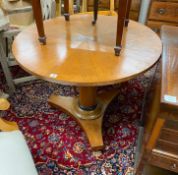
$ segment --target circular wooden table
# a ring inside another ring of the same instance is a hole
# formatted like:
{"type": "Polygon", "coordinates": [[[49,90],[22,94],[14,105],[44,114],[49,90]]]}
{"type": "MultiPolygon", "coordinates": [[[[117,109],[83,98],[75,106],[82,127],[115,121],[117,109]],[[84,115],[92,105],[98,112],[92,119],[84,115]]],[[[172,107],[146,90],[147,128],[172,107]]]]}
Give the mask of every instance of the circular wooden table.
{"type": "Polygon", "coordinates": [[[91,26],[92,15],[87,14],[83,15],[77,15],[71,16],[71,20],[68,22],[62,17],[46,21],[44,25],[47,38],[47,45],[39,45],[37,30],[34,24],[19,34],[15,39],[13,46],[13,52],[18,63],[27,71],[32,74],[36,75],[45,80],[67,85],[73,85],[79,87],[79,97],[64,97],[52,95],[49,99],[49,103],[64,110],[74,116],[75,118],[84,130],[93,149],[100,149],[104,146],[102,136],[102,121],[104,113],[108,105],[117,94],[119,90],[115,90],[98,95],[96,92],[97,87],[123,82],[129,80],[146,71],[154,65],[158,61],[162,49],[161,42],[158,36],[150,29],[136,22],[131,21],[128,28],[125,29],[122,52],[119,57],[115,56],[114,50],[116,34],[117,16],[99,16],[96,26],[91,26]]]}

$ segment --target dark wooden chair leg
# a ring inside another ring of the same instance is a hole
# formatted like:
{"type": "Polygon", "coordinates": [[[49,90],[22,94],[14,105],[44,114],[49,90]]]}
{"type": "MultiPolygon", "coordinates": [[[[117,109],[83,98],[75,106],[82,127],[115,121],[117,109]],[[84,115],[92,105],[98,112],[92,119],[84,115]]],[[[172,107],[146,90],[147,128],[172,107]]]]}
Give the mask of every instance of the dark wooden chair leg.
{"type": "Polygon", "coordinates": [[[128,27],[129,21],[129,16],[132,2],[132,0],[128,0],[127,8],[126,17],[125,23],[125,27],[128,27]]]}
{"type": "Polygon", "coordinates": [[[93,25],[95,25],[97,20],[98,14],[98,6],[99,0],[94,0],[94,7],[93,5],[94,9],[94,18],[92,22],[93,25]]]}
{"type": "Polygon", "coordinates": [[[69,7],[69,0],[64,0],[64,16],[66,21],[69,21],[70,20],[69,7]]]}
{"type": "Polygon", "coordinates": [[[115,52],[115,55],[118,56],[120,55],[121,50],[122,46],[121,46],[123,34],[125,23],[127,8],[127,4],[128,0],[119,0],[118,15],[117,30],[116,43],[116,47],[114,48],[115,52]]]}
{"type": "Polygon", "coordinates": [[[43,20],[41,7],[40,0],[32,0],[32,5],[34,16],[35,19],[38,32],[39,38],[40,43],[45,45],[46,43],[46,39],[45,35],[44,30],[43,20]]]}

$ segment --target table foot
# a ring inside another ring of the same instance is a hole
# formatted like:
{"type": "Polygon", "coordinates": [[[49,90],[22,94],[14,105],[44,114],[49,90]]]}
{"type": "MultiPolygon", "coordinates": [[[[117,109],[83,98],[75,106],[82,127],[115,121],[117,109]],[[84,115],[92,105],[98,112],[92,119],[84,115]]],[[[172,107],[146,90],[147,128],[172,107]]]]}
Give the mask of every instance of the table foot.
{"type": "Polygon", "coordinates": [[[10,131],[18,130],[19,129],[17,124],[18,123],[9,121],[2,119],[0,119],[0,130],[3,131],[7,131],[5,132],[10,131]]]}
{"type": "Polygon", "coordinates": [[[102,124],[104,113],[107,107],[114,97],[118,94],[118,90],[113,90],[112,92],[108,92],[104,93],[98,95],[97,100],[97,106],[95,110],[89,111],[84,110],[79,107],[78,101],[78,97],[68,97],[52,95],[48,100],[49,104],[55,107],[62,109],[62,110],[70,115],[72,115],[75,119],[80,125],[86,134],[86,135],[93,150],[99,150],[103,149],[104,146],[102,134],[102,124]]]}
{"type": "Polygon", "coordinates": [[[117,46],[114,48],[115,52],[115,56],[119,56],[122,48],[120,47],[122,46],[117,46]]]}
{"type": "Polygon", "coordinates": [[[70,20],[70,16],[69,13],[65,13],[64,16],[66,21],[69,21],[70,20]]]}
{"type": "Polygon", "coordinates": [[[46,37],[45,36],[43,37],[39,37],[39,42],[44,45],[46,45],[46,37]]]}
{"type": "Polygon", "coordinates": [[[129,21],[129,19],[125,19],[125,27],[128,27],[129,21]]]}

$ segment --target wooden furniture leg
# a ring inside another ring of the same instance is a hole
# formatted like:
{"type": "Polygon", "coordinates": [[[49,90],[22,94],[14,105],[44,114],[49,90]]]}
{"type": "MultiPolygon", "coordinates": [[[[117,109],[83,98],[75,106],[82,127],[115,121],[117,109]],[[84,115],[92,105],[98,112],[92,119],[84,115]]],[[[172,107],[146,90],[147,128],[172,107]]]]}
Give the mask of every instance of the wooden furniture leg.
{"type": "Polygon", "coordinates": [[[46,39],[44,31],[44,27],[43,22],[42,12],[40,0],[32,0],[32,4],[34,16],[36,22],[39,38],[39,40],[41,44],[46,44],[46,39]]]}
{"type": "Polygon", "coordinates": [[[64,16],[66,21],[69,21],[70,20],[69,9],[69,0],[65,0],[64,3],[64,16]]]}
{"type": "Polygon", "coordinates": [[[116,42],[116,47],[114,48],[115,52],[115,55],[118,56],[119,56],[121,51],[122,45],[121,47],[123,32],[125,23],[127,8],[128,0],[119,0],[118,13],[117,31],[116,42]]]}
{"type": "Polygon", "coordinates": [[[118,89],[112,90],[112,91],[100,94],[97,97],[96,91],[96,87],[80,87],[79,90],[79,97],[69,97],[57,96],[53,95],[49,98],[48,102],[53,106],[61,109],[65,112],[66,112],[70,115],[72,115],[82,128],[86,134],[86,135],[93,150],[99,150],[103,148],[104,146],[102,135],[102,123],[104,114],[107,107],[112,100],[118,93],[118,89]]]}
{"type": "Polygon", "coordinates": [[[0,61],[2,68],[3,71],[9,88],[9,92],[11,95],[14,91],[15,93],[15,86],[13,82],[13,78],[8,65],[6,58],[6,56],[3,44],[3,36],[2,38],[3,33],[1,31],[0,34],[0,61]]]}
{"type": "Polygon", "coordinates": [[[83,0],[82,3],[82,8],[81,12],[87,12],[87,0],[83,0]]]}
{"type": "Polygon", "coordinates": [[[94,10],[94,18],[92,22],[93,25],[95,25],[97,20],[98,14],[98,5],[99,1],[98,0],[94,0],[94,7],[93,5],[94,9],[93,12],[94,10]]]}
{"type": "Polygon", "coordinates": [[[127,7],[126,17],[125,22],[125,27],[128,27],[129,21],[129,16],[132,2],[132,0],[128,0],[127,7]]]}
{"type": "MultiPolygon", "coordinates": [[[[18,130],[18,126],[16,122],[12,122],[4,120],[5,119],[0,118],[0,131],[11,131],[18,130]]],[[[7,110],[10,106],[9,102],[5,99],[4,98],[0,98],[0,114],[1,112],[2,111],[7,110]]]]}
{"type": "Polygon", "coordinates": [[[4,131],[5,132],[17,130],[19,129],[17,123],[15,122],[6,121],[6,120],[0,118],[0,131],[4,131]]]}
{"type": "Polygon", "coordinates": [[[111,12],[114,11],[115,7],[115,4],[114,6],[115,2],[114,0],[110,0],[110,10],[111,12]]]}

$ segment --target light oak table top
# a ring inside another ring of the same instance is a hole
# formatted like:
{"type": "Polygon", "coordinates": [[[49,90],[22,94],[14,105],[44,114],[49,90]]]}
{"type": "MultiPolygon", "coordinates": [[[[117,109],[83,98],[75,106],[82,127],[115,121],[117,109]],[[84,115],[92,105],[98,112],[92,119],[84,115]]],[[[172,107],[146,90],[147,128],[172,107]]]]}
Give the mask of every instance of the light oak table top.
{"type": "Polygon", "coordinates": [[[117,16],[99,16],[96,26],[92,26],[92,15],[88,14],[81,15],[73,15],[68,23],[66,22],[63,17],[52,19],[44,22],[46,37],[47,35],[47,45],[39,45],[37,30],[35,25],[32,25],[18,35],[13,44],[13,53],[18,63],[27,71],[32,74],[39,76],[43,79],[68,85],[85,86],[96,86],[107,85],[126,81],[144,72],[153,66],[158,60],[162,51],[162,47],[160,39],[152,30],[145,26],[136,22],[130,21],[129,27],[125,29],[125,32],[122,51],[119,57],[115,56],[114,51],[116,34],[117,16]]]}

